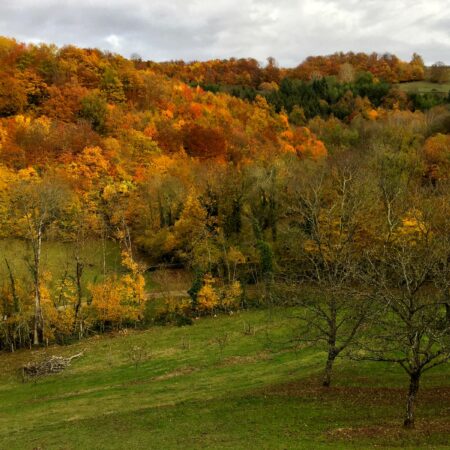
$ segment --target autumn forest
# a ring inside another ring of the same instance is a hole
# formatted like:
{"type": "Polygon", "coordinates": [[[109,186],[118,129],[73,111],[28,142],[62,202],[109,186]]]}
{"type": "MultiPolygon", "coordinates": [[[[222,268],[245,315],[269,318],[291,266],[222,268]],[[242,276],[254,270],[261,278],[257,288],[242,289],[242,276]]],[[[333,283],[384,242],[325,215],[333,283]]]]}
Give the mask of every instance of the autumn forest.
{"type": "MultiPolygon", "coordinates": [[[[0,353],[3,361],[17,353],[24,359],[22,376],[34,378],[27,354],[57,348],[69,355],[104,338],[155,333],[198,333],[210,323],[244,324],[243,341],[261,326],[260,339],[277,340],[279,358],[292,351],[292,362],[306,355],[316,361],[310,378],[324,396],[337,383],[352,383],[351,370],[397,371],[402,396],[394,404],[393,428],[401,433],[429,427],[426,406],[415,412],[423,381],[429,374],[447,399],[432,431],[437,446],[448,432],[448,375],[450,355],[450,68],[443,63],[427,65],[416,52],[407,62],[391,54],[340,53],[309,57],[295,67],[283,68],[271,56],[264,64],[254,59],[156,62],[93,49],[49,44],[27,44],[0,36],[0,353]]],[[[225,370],[231,330],[211,338],[221,370],[225,370]]],[[[141,373],[157,359],[144,359],[140,343],[129,358],[130,374],[141,373]]],[[[422,448],[427,438],[416,434],[410,448],[422,448]]]]}

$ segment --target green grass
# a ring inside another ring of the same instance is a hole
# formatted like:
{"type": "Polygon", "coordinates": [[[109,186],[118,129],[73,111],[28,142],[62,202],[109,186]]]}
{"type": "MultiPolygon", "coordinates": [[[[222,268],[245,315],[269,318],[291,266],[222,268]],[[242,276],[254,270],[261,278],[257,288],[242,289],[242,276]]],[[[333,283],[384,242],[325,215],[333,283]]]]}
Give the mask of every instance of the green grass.
{"type": "MultiPolygon", "coordinates": [[[[90,283],[101,280],[104,272],[104,260],[107,273],[119,271],[121,267],[121,261],[119,248],[114,242],[106,241],[104,250],[101,240],[86,242],[81,251],[82,260],[85,264],[82,280],[85,287],[90,283]]],[[[74,247],[72,243],[50,242],[43,242],[42,256],[42,268],[47,277],[51,275],[49,282],[50,288],[55,288],[58,284],[66,271],[69,275],[74,276],[76,265],[74,247]]],[[[7,239],[9,240],[0,240],[0,280],[8,280],[8,273],[4,258],[7,259],[15,276],[24,283],[31,282],[31,273],[28,265],[32,260],[32,253],[26,241],[7,239]]]]}
{"type": "MultiPolygon", "coordinates": [[[[81,250],[81,257],[84,263],[82,282],[84,290],[91,283],[100,282],[104,276],[104,268],[107,273],[116,273],[122,270],[120,250],[118,245],[111,241],[106,241],[105,245],[99,240],[93,240],[86,243],[81,250]]],[[[75,251],[73,243],[66,243],[47,241],[43,243],[42,258],[42,268],[48,278],[49,275],[48,286],[54,291],[58,286],[65,272],[73,278],[75,274],[75,251]]],[[[24,285],[32,283],[31,274],[28,263],[32,261],[32,253],[26,241],[7,239],[0,241],[0,283],[10,279],[5,261],[7,259],[16,278],[24,285]]],[[[186,291],[191,286],[192,278],[187,271],[181,270],[165,269],[145,273],[146,287],[147,291],[186,291]]]]}
{"type": "Polygon", "coordinates": [[[448,366],[432,371],[424,379],[421,402],[418,406],[419,424],[414,432],[401,431],[406,376],[394,366],[371,363],[338,362],[335,375],[336,386],[327,391],[318,384],[323,362],[323,353],[309,348],[298,349],[289,345],[293,324],[288,309],[268,311],[255,311],[195,321],[195,326],[185,328],[165,327],[93,338],[68,347],[58,347],[0,355],[0,449],[6,449],[205,449],[286,449],[403,448],[449,448],[450,379],[448,366]],[[27,361],[49,354],[71,355],[84,349],[85,355],[64,372],[24,384],[17,375],[17,369],[27,361]],[[134,347],[142,348],[142,360],[135,366],[132,356],[134,347]],[[250,324],[251,333],[245,333],[245,324],[250,324]]]}
{"type": "Polygon", "coordinates": [[[441,84],[428,82],[429,81],[417,81],[415,82],[411,82],[398,84],[398,87],[402,90],[406,92],[413,93],[413,92],[424,93],[436,92],[446,94],[448,94],[450,90],[450,82],[441,84]]]}

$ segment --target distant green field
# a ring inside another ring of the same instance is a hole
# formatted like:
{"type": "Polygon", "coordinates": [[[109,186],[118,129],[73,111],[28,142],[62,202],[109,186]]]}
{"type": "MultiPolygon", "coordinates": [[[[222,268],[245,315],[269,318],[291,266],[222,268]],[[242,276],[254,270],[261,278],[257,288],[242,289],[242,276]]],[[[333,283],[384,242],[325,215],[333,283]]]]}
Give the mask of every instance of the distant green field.
{"type": "Polygon", "coordinates": [[[401,89],[406,92],[412,93],[414,92],[421,93],[425,93],[436,92],[445,94],[449,93],[450,89],[450,82],[442,84],[433,83],[425,81],[418,81],[416,82],[403,83],[396,85],[401,89]]]}
{"type": "MultiPolygon", "coordinates": [[[[121,266],[120,252],[118,247],[114,242],[106,241],[104,249],[101,241],[91,241],[85,244],[81,252],[82,258],[85,264],[82,280],[86,287],[89,283],[98,281],[102,279],[105,266],[107,274],[113,272],[120,270],[121,266]]],[[[73,244],[69,243],[51,242],[43,242],[42,265],[43,271],[51,274],[50,285],[51,289],[57,286],[66,271],[73,276],[76,266],[74,248],[73,244]]],[[[7,280],[8,274],[5,259],[7,259],[15,276],[24,283],[31,282],[31,276],[29,266],[31,255],[31,250],[25,241],[15,240],[0,240],[0,282],[7,280]]]]}
{"type": "MultiPolygon", "coordinates": [[[[83,272],[82,283],[85,288],[91,283],[100,282],[104,277],[104,273],[114,273],[122,271],[120,250],[118,244],[107,240],[104,245],[101,240],[93,240],[86,243],[81,250],[82,259],[85,265],[83,272]]],[[[51,289],[56,287],[67,270],[69,275],[74,276],[76,266],[74,248],[73,243],[65,243],[48,241],[43,243],[42,262],[43,271],[51,275],[49,285],[51,289]]],[[[31,283],[31,273],[28,265],[31,260],[31,250],[25,241],[15,240],[0,240],[0,285],[8,279],[8,273],[5,258],[7,259],[14,274],[22,283],[31,283]]],[[[156,290],[161,292],[170,291],[186,291],[191,285],[192,277],[187,271],[176,269],[162,269],[145,273],[146,287],[148,291],[156,290]]]]}
{"type": "Polygon", "coordinates": [[[433,449],[450,448],[450,366],[442,367],[426,373],[419,398],[417,430],[407,432],[401,429],[406,383],[406,376],[397,367],[376,363],[338,362],[335,375],[336,385],[328,390],[319,386],[324,354],[317,350],[293,347],[290,343],[294,326],[289,308],[272,310],[247,312],[195,321],[195,325],[186,328],[166,327],[94,338],[69,346],[0,355],[0,446],[1,450],[102,449],[362,449],[370,448],[433,449]],[[27,361],[50,354],[72,355],[82,350],[86,353],[65,372],[23,384],[17,374],[18,368],[27,361]]]}

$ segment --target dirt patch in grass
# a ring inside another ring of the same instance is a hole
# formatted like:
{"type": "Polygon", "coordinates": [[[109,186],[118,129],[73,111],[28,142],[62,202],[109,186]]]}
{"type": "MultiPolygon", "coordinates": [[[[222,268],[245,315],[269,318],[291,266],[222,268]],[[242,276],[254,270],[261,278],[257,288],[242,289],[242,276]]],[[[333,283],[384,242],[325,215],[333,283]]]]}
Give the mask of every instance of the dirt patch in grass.
{"type": "Polygon", "coordinates": [[[426,419],[421,419],[416,421],[416,425],[414,429],[406,429],[397,423],[386,423],[381,425],[360,427],[339,428],[331,430],[326,433],[327,438],[333,440],[339,439],[349,441],[365,439],[381,441],[385,442],[396,441],[414,443],[426,442],[433,434],[436,441],[436,435],[442,435],[443,440],[442,443],[448,444],[448,436],[450,436],[450,420],[448,418],[437,418],[432,420],[426,419]]]}
{"type": "Polygon", "coordinates": [[[200,369],[191,366],[187,366],[185,367],[179,368],[175,370],[159,376],[152,378],[152,381],[162,381],[181,376],[190,374],[199,370],[200,369]]]}
{"type": "MultiPolygon", "coordinates": [[[[407,388],[391,387],[349,386],[334,386],[326,388],[322,386],[315,380],[308,379],[269,387],[263,391],[264,395],[286,396],[300,398],[306,401],[331,402],[338,402],[347,405],[371,405],[375,404],[384,406],[393,405],[397,405],[405,400],[407,388]]],[[[421,389],[417,398],[417,404],[439,405],[439,408],[450,412],[450,387],[431,387],[421,389]]]]}
{"type": "Polygon", "coordinates": [[[255,355],[235,356],[231,356],[223,359],[219,365],[220,367],[226,366],[230,366],[244,364],[249,364],[272,359],[273,355],[267,352],[261,352],[255,355]]]}

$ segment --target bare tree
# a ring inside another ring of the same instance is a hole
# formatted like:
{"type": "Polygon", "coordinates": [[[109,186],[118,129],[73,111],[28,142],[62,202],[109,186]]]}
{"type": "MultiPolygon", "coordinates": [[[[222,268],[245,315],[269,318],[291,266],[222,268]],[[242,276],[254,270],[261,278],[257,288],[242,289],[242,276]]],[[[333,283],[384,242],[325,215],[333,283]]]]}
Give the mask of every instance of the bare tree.
{"type": "Polygon", "coordinates": [[[87,220],[85,211],[81,210],[76,217],[76,225],[73,252],[73,257],[75,261],[75,272],[76,296],[76,302],[74,306],[74,331],[78,331],[78,335],[80,339],[83,335],[84,331],[83,319],[81,316],[83,297],[82,278],[86,263],[84,256],[84,251],[86,244],[86,236],[88,231],[86,224],[87,220]]]}
{"type": "Polygon", "coordinates": [[[41,284],[42,270],[41,266],[42,254],[42,242],[45,234],[61,215],[68,196],[67,191],[63,185],[58,180],[51,178],[44,178],[43,180],[35,179],[24,181],[17,185],[13,197],[13,212],[24,226],[24,236],[31,246],[32,256],[29,266],[32,274],[34,287],[34,313],[33,344],[38,346],[43,339],[44,319],[41,307],[41,284]]]}
{"type": "Polygon", "coordinates": [[[447,316],[446,299],[442,297],[442,292],[448,288],[448,261],[450,257],[450,242],[447,237],[438,234],[438,230],[433,227],[425,210],[416,205],[395,230],[390,230],[389,241],[385,242],[378,250],[368,255],[369,267],[367,272],[370,276],[367,280],[373,287],[376,292],[376,299],[383,311],[376,323],[366,335],[357,358],[399,364],[408,375],[409,381],[404,426],[413,429],[415,421],[415,404],[422,376],[427,371],[450,360],[450,323],[447,316]]]}
{"type": "Polygon", "coordinates": [[[369,195],[363,191],[363,184],[355,167],[350,164],[327,168],[319,174],[315,173],[305,184],[296,183],[295,192],[297,203],[296,212],[300,225],[304,231],[304,243],[297,271],[298,281],[304,286],[299,289],[304,313],[301,319],[305,324],[302,338],[325,343],[327,355],[323,378],[323,386],[330,386],[334,362],[342,353],[351,346],[372,311],[371,304],[365,291],[359,283],[358,273],[366,231],[367,213],[370,209],[369,204],[369,195]]]}

